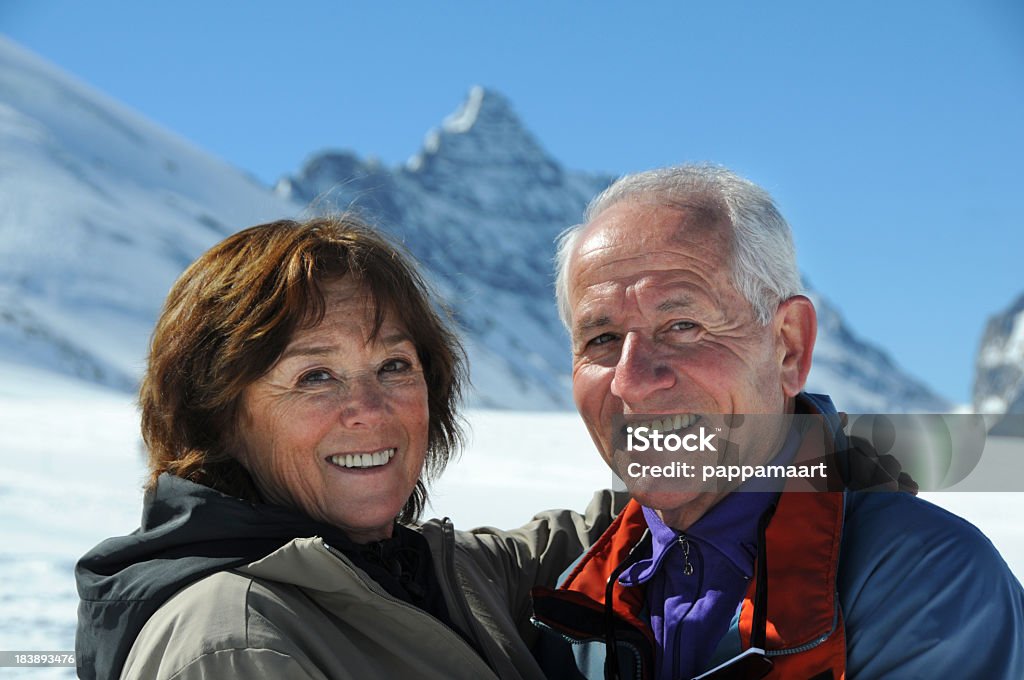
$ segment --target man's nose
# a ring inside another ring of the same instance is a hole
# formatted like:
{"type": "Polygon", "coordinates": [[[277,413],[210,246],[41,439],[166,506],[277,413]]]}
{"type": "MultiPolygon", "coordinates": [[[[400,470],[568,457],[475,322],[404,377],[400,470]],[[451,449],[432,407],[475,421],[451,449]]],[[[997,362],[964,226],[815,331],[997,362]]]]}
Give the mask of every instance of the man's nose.
{"type": "Polygon", "coordinates": [[[383,387],[374,377],[365,377],[351,381],[340,397],[342,401],[340,419],[346,427],[377,426],[387,417],[387,402],[383,387]]]}
{"type": "Polygon", "coordinates": [[[621,351],[611,383],[611,393],[626,404],[642,410],[647,399],[658,391],[672,387],[676,381],[674,372],[665,362],[659,359],[656,346],[653,340],[644,338],[635,332],[626,333],[622,344],[621,351]]]}

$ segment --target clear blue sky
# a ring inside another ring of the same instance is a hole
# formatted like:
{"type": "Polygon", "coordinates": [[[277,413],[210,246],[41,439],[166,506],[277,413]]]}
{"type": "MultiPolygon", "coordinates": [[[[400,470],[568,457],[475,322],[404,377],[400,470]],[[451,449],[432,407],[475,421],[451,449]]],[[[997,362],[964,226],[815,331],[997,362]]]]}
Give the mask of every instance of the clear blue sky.
{"type": "Polygon", "coordinates": [[[173,2],[0,0],[0,30],[76,76],[270,184],[325,147],[349,148],[392,164],[403,162],[419,148],[425,132],[457,106],[473,83],[504,92],[545,147],[569,168],[619,173],[691,160],[720,162],[750,177],[774,193],[794,227],[801,265],[815,287],[838,304],[856,331],[888,348],[899,362],[952,400],[969,400],[975,354],[985,320],[1024,291],[1024,226],[1019,207],[1024,188],[1024,4],[1016,0],[975,0],[884,3],[618,2],[173,2]]]}

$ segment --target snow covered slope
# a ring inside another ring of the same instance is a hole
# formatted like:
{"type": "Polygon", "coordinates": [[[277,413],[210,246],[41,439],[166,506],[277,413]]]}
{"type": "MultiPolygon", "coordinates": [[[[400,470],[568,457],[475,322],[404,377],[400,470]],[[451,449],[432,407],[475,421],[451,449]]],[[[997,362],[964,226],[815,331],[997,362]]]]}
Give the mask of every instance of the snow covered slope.
{"type": "MultiPolygon", "coordinates": [[[[145,472],[135,408],[129,395],[42,371],[0,361],[0,457],[4,473],[0,479],[0,533],[5,541],[0,556],[0,650],[68,650],[72,649],[77,601],[72,571],[76,558],[105,537],[127,533],[138,526],[145,472]]],[[[609,486],[612,479],[576,414],[480,410],[467,413],[471,434],[464,457],[453,463],[432,492],[427,516],[450,516],[459,527],[486,525],[509,527],[524,523],[534,511],[555,507],[583,508],[594,489],[609,486]]],[[[1024,493],[933,493],[927,497],[981,527],[999,549],[1018,578],[1024,577],[1024,527],[1017,519],[1024,510],[1024,493]]],[[[73,678],[73,669],[2,669],[0,677],[73,678]]]]}
{"type": "Polygon", "coordinates": [[[9,361],[37,365],[111,386],[129,388],[136,382],[151,327],[169,286],[186,265],[206,248],[239,228],[266,219],[296,215],[302,207],[280,198],[251,178],[62,73],[0,35],[0,356],[9,361]]]}
{"type": "MultiPolygon", "coordinates": [[[[543,149],[500,94],[475,87],[464,104],[429,135],[423,149],[402,168],[387,168],[343,152],[316,155],[297,176],[282,180],[275,191],[67,76],[0,36],[0,360],[54,371],[122,389],[131,389],[139,375],[149,333],[167,289],[183,268],[210,245],[241,227],[271,219],[299,215],[311,201],[313,211],[358,208],[401,239],[422,262],[462,328],[472,363],[475,406],[523,409],[571,408],[567,339],[557,319],[551,293],[552,240],[563,228],[579,220],[585,203],[613,178],[565,169],[543,149]]],[[[820,301],[823,323],[810,388],[830,392],[847,411],[942,410],[947,405],[918,381],[902,373],[881,350],[855,338],[834,309],[820,301]]]]}
{"type": "MultiPolygon", "coordinates": [[[[1024,293],[1005,310],[991,317],[986,325],[977,356],[973,394],[974,408],[980,413],[1016,415],[1015,424],[1024,418],[1024,293]]],[[[1019,436],[1024,436],[1024,432],[1015,432],[1019,436]]]]}

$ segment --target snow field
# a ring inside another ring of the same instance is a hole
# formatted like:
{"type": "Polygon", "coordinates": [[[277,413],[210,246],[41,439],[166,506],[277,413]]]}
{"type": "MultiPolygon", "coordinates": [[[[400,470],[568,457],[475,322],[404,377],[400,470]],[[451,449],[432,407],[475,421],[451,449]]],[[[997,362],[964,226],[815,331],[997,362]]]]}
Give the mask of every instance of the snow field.
{"type": "MultiPolygon", "coordinates": [[[[138,524],[146,466],[138,433],[138,416],[131,396],[0,362],[0,529],[5,542],[0,558],[0,650],[72,650],[77,600],[72,569],[78,557],[103,538],[132,531],[138,524]]],[[[427,516],[450,516],[458,527],[485,525],[512,527],[526,522],[536,511],[557,507],[584,508],[595,489],[610,486],[611,475],[599,458],[581,421],[575,414],[472,410],[467,413],[468,444],[463,455],[434,486],[427,516]]],[[[1024,511],[1024,493],[943,493],[924,496],[972,522],[990,537],[1019,579],[1024,577],[1024,527],[1016,520],[1024,511]]],[[[74,677],[70,669],[0,669],[0,677],[74,677]]]]}

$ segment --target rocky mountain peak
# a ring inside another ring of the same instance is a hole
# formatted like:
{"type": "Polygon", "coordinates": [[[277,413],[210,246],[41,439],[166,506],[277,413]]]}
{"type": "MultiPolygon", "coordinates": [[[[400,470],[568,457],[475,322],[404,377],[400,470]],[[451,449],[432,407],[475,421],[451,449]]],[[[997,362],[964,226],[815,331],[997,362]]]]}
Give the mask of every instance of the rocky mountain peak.
{"type": "Polygon", "coordinates": [[[475,84],[469,91],[466,98],[459,107],[442,122],[442,131],[453,134],[465,134],[471,132],[478,122],[483,126],[492,126],[497,123],[516,127],[522,130],[526,130],[514,111],[510,101],[502,94],[494,90],[490,90],[475,84]]]}
{"type": "Polygon", "coordinates": [[[453,168],[503,167],[519,173],[529,171],[537,174],[538,179],[549,182],[561,175],[560,167],[545,151],[519,118],[508,99],[498,92],[475,85],[456,110],[442,121],[441,125],[427,133],[422,149],[409,160],[405,167],[408,172],[426,177],[433,175],[447,176],[453,168]]]}
{"type": "Polygon", "coordinates": [[[1011,404],[1024,404],[1024,293],[1004,310],[989,319],[982,337],[976,361],[973,400],[975,410],[982,413],[1006,413],[1011,404]]]}

